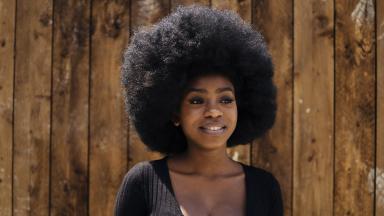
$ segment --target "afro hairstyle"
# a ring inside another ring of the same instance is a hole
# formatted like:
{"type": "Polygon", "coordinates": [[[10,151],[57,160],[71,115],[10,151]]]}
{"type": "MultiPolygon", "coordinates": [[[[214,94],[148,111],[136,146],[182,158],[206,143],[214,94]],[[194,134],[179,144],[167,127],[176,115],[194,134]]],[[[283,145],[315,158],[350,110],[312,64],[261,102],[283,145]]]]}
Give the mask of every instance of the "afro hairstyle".
{"type": "Polygon", "coordinates": [[[181,127],[175,127],[172,121],[174,114],[178,112],[184,91],[193,78],[213,72],[226,76],[234,84],[238,115],[238,120],[235,130],[227,142],[228,147],[248,143],[261,136],[273,126],[277,109],[276,100],[276,88],[273,82],[273,64],[262,35],[245,22],[235,13],[230,11],[214,9],[203,6],[192,5],[192,6],[179,6],[176,10],[153,26],[139,29],[134,32],[128,47],[124,52],[122,68],[122,83],[124,91],[126,107],[130,119],[144,144],[151,150],[166,154],[178,154],[187,150],[187,141],[181,127]]]}

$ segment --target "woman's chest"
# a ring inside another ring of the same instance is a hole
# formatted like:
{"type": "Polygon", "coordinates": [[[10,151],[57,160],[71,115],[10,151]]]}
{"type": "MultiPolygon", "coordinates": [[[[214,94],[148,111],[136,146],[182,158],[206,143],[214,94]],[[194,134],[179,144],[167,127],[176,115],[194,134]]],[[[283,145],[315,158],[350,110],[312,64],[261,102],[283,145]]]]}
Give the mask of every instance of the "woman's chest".
{"type": "Polygon", "coordinates": [[[185,216],[203,215],[213,215],[211,216],[219,215],[223,216],[228,215],[245,215],[246,203],[246,195],[245,176],[244,174],[223,179],[211,180],[206,180],[199,178],[193,178],[175,174],[171,174],[172,186],[180,209],[185,216]]]}

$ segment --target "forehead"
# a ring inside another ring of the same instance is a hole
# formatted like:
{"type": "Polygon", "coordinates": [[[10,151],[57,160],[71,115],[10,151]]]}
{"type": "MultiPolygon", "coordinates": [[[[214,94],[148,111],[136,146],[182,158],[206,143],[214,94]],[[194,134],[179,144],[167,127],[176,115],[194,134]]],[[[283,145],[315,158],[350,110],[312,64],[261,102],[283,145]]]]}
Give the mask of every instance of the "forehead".
{"type": "Polygon", "coordinates": [[[198,88],[212,88],[225,87],[229,87],[233,88],[233,85],[230,80],[226,77],[222,75],[218,74],[208,74],[210,75],[206,75],[200,76],[196,78],[191,81],[189,87],[198,88]]]}

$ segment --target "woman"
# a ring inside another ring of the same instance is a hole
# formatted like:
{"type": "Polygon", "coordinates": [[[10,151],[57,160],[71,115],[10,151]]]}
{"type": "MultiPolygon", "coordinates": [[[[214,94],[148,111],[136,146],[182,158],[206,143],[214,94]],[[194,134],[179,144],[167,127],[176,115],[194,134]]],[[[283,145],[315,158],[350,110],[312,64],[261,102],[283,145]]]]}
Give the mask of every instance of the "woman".
{"type": "Polygon", "coordinates": [[[115,215],[257,215],[283,215],[283,207],[279,184],[272,174],[264,170],[234,161],[226,154],[226,148],[247,143],[264,134],[273,125],[276,111],[276,89],[273,83],[273,66],[262,36],[233,12],[216,10],[200,6],[178,7],[174,12],[150,28],[140,30],[134,34],[130,45],[125,53],[122,71],[127,108],[130,118],[143,142],[152,150],[163,153],[165,157],[158,160],[139,162],[126,175],[118,192],[115,211],[115,215]]]}

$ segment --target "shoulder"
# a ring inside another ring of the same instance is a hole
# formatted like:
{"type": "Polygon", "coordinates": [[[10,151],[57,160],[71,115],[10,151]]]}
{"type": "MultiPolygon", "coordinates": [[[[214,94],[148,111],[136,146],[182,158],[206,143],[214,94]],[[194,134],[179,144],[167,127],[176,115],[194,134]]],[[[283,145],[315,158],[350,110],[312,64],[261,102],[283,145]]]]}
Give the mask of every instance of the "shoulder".
{"type": "Polygon", "coordinates": [[[248,165],[245,165],[246,170],[247,168],[248,175],[252,178],[257,179],[261,181],[272,182],[277,181],[277,180],[274,175],[270,172],[264,169],[248,165]]]}
{"type": "Polygon", "coordinates": [[[280,185],[277,179],[271,172],[264,169],[248,165],[245,165],[245,167],[248,177],[250,181],[269,191],[280,190],[280,185]]]}
{"type": "Polygon", "coordinates": [[[116,198],[115,211],[115,215],[146,215],[147,210],[147,203],[148,197],[146,197],[146,192],[148,187],[145,185],[146,179],[145,180],[146,173],[152,169],[150,163],[147,161],[144,161],[137,163],[133,166],[128,171],[125,175],[118,192],[116,198]]]}
{"type": "Polygon", "coordinates": [[[137,163],[133,166],[128,171],[125,175],[124,179],[127,181],[133,181],[135,182],[143,180],[144,177],[145,179],[145,176],[152,173],[156,171],[161,164],[161,163],[163,159],[157,159],[159,160],[154,160],[142,161],[137,163]]]}
{"type": "Polygon", "coordinates": [[[280,185],[278,181],[274,175],[270,172],[261,168],[246,165],[247,175],[248,173],[249,182],[253,182],[249,186],[250,193],[253,199],[259,199],[268,209],[269,215],[283,215],[283,203],[281,190],[280,185]]]}

